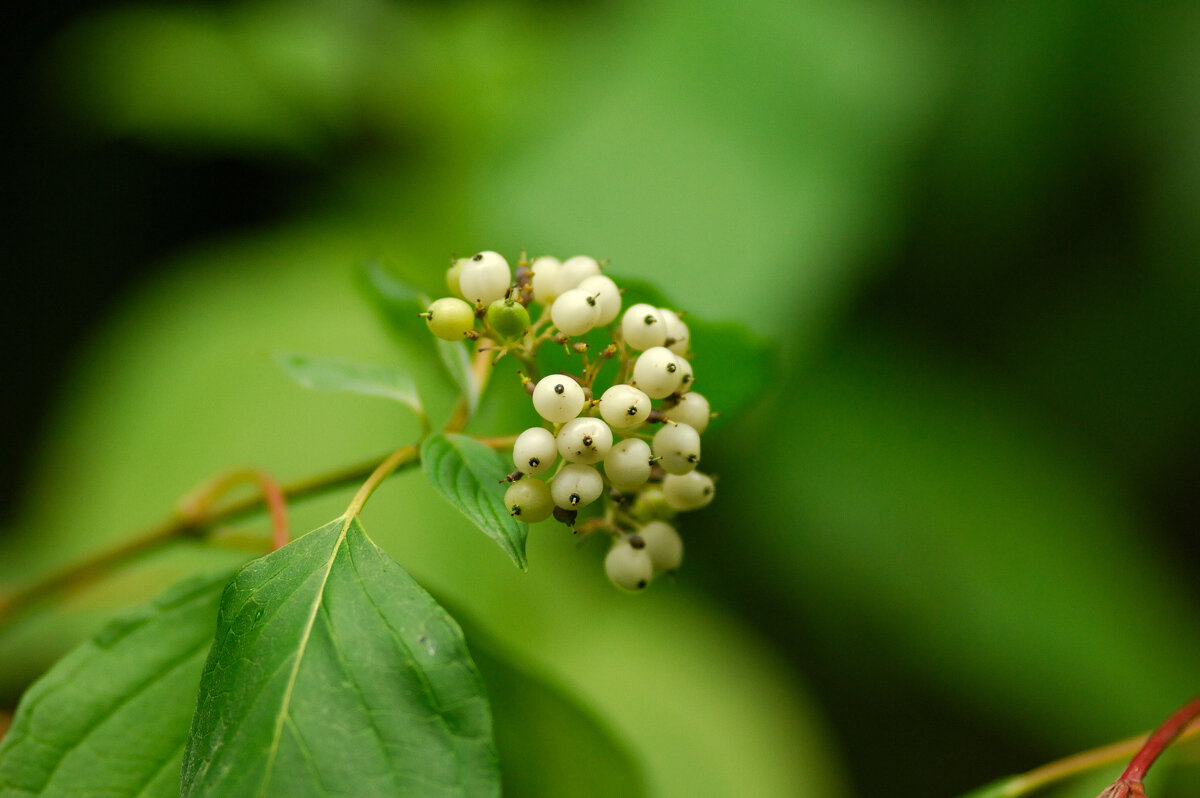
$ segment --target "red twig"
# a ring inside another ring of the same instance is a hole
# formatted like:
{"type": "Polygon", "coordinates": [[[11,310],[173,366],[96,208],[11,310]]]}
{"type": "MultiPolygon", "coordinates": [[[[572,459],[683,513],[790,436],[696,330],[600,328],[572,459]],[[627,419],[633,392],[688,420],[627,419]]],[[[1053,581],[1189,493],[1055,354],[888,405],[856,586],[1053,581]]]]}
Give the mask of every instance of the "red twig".
{"type": "Polygon", "coordinates": [[[1200,697],[1196,697],[1186,704],[1173,714],[1152,734],[1131,761],[1118,780],[1108,787],[1098,798],[1145,798],[1143,781],[1148,770],[1168,746],[1194,721],[1200,717],[1200,697]]]}

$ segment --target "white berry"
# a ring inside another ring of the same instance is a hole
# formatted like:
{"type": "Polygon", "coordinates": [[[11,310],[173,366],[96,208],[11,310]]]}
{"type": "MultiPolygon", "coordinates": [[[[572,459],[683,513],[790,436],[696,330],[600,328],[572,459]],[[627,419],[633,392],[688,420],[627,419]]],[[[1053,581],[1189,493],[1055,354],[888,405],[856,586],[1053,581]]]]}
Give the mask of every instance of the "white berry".
{"type": "Polygon", "coordinates": [[[599,409],[601,417],[612,427],[621,430],[634,428],[644,423],[652,408],[651,399],[641,389],[625,384],[616,384],[606,390],[599,399],[599,409]]]}
{"type": "Polygon", "coordinates": [[[676,529],[670,524],[660,521],[654,521],[647,524],[638,530],[638,534],[645,545],[644,550],[649,554],[655,572],[671,572],[677,570],[681,563],[683,555],[683,543],[676,529]]]}
{"type": "Polygon", "coordinates": [[[447,271],[445,277],[447,286],[452,294],[457,297],[462,298],[462,294],[460,282],[460,277],[463,267],[470,262],[470,258],[460,258],[455,260],[453,264],[447,271]]]}
{"type": "Polygon", "coordinates": [[[607,554],[605,560],[605,571],[611,581],[622,590],[633,592],[642,590],[648,586],[653,576],[653,563],[649,554],[644,548],[634,548],[628,540],[623,540],[614,544],[607,554]]]}
{"type": "Polygon", "coordinates": [[[711,412],[709,402],[703,395],[693,392],[682,395],[676,405],[665,412],[670,420],[689,425],[701,434],[707,429],[711,416],[711,412]]]}
{"type": "Polygon", "coordinates": [[[663,481],[662,488],[664,497],[668,505],[674,509],[682,511],[696,510],[708,505],[714,497],[714,483],[710,477],[698,471],[693,471],[680,475],[668,474],[663,481]]]}
{"type": "Polygon", "coordinates": [[[633,383],[651,398],[664,398],[675,392],[680,386],[683,373],[675,354],[661,346],[655,346],[648,349],[640,355],[634,365],[633,374],[633,383]]]}
{"type": "Polygon", "coordinates": [[[526,477],[510,485],[505,494],[504,502],[511,515],[521,521],[528,523],[535,523],[546,519],[552,514],[554,506],[550,489],[545,482],[531,477],[526,477]]]}
{"type": "Polygon", "coordinates": [[[676,392],[685,393],[689,391],[694,380],[692,367],[690,362],[680,355],[676,355],[676,362],[681,375],[679,387],[676,392]]]}
{"type": "Polygon", "coordinates": [[[599,299],[578,288],[565,291],[554,302],[551,308],[551,318],[555,327],[567,335],[572,336],[583,335],[597,325],[600,314],[599,299]]]}
{"type": "Polygon", "coordinates": [[[576,256],[563,261],[557,280],[557,286],[559,294],[575,288],[586,278],[601,274],[600,266],[595,259],[587,256],[576,256]]]}
{"type": "Polygon", "coordinates": [[[668,342],[667,346],[671,351],[681,356],[686,355],[690,344],[688,327],[677,314],[667,308],[660,308],[659,310],[663,317],[666,325],[668,342]]]}
{"type": "Polygon", "coordinates": [[[612,431],[603,420],[592,417],[578,417],[566,423],[560,430],[556,438],[558,452],[569,462],[589,464],[596,463],[603,459],[612,447],[613,441],[612,431]]]}
{"type": "Polygon", "coordinates": [[[459,282],[463,297],[470,302],[480,302],[486,306],[493,301],[504,297],[510,287],[512,278],[509,265],[503,256],[493,251],[483,251],[475,255],[463,266],[459,276],[459,282]]]}
{"type": "Polygon", "coordinates": [[[554,503],[561,508],[569,510],[579,509],[598,499],[603,491],[603,477],[593,466],[576,463],[569,463],[563,467],[553,479],[551,485],[551,493],[554,503]]]}
{"type": "Polygon", "coordinates": [[[474,328],[475,320],[474,310],[466,301],[453,297],[443,297],[432,302],[427,311],[425,316],[428,327],[434,335],[445,340],[456,341],[462,340],[465,333],[474,328]]]}
{"type": "Polygon", "coordinates": [[[621,309],[621,295],[618,287],[612,279],[603,275],[593,275],[582,280],[577,287],[596,299],[600,310],[595,326],[606,326],[615,320],[621,309]]]}
{"type": "Polygon", "coordinates": [[[651,475],[651,462],[652,454],[650,446],[645,440],[630,438],[621,441],[612,447],[603,460],[605,474],[613,487],[620,491],[631,491],[645,484],[651,475]]]}
{"type": "Polygon", "coordinates": [[[679,423],[666,423],[653,437],[653,451],[655,456],[659,458],[659,465],[669,474],[679,475],[694,470],[700,459],[700,434],[690,425],[679,423]]]}
{"type": "Polygon", "coordinates": [[[554,374],[543,378],[536,384],[532,399],[535,410],[545,420],[554,423],[563,423],[572,419],[579,415],[586,401],[583,389],[575,380],[568,376],[560,374],[554,374]]]}
{"type": "Polygon", "coordinates": [[[550,431],[542,427],[531,427],[520,434],[514,444],[513,453],[514,464],[518,470],[527,475],[535,475],[544,473],[553,467],[557,459],[557,451],[555,437],[550,431]]]}
{"type": "Polygon", "coordinates": [[[625,343],[635,349],[644,350],[654,347],[661,347],[665,342],[668,334],[666,322],[658,309],[649,304],[639,303],[629,307],[622,317],[621,328],[625,343]]]}
{"type": "Polygon", "coordinates": [[[533,261],[530,267],[533,296],[536,301],[549,306],[558,297],[557,280],[562,263],[557,258],[550,256],[542,256],[533,261]]]}

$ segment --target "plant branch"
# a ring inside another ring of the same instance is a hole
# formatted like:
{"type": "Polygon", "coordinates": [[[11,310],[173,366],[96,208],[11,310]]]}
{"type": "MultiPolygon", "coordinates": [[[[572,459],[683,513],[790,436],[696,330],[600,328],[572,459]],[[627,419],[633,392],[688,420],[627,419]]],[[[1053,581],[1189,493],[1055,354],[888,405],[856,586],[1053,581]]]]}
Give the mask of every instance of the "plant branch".
{"type": "MultiPolygon", "coordinates": [[[[97,553],[0,597],[0,629],[53,595],[75,591],[97,582],[128,563],[180,541],[191,539],[203,539],[217,526],[242,519],[260,511],[265,506],[271,509],[273,520],[273,541],[276,547],[286,542],[285,502],[308,499],[370,479],[389,461],[412,447],[406,447],[382,459],[377,458],[359,464],[281,484],[261,472],[248,470],[231,471],[217,476],[186,496],[171,516],[109,549],[97,553]],[[233,484],[249,480],[259,483],[262,493],[216,507],[212,506],[216,498],[233,484]]],[[[498,450],[511,448],[517,436],[479,437],[481,443],[498,450]]],[[[415,455],[411,461],[402,459],[372,483],[368,493],[398,468],[411,466],[417,462],[415,455]]],[[[368,486],[365,482],[358,493],[368,486]]]]}

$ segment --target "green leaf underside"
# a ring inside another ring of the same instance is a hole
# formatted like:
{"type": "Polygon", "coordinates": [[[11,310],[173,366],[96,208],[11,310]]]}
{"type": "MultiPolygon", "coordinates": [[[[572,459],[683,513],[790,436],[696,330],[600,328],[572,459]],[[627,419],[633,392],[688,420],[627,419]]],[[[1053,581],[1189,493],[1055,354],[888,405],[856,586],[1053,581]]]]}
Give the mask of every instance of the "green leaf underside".
{"type": "Polygon", "coordinates": [[[429,307],[431,300],[426,294],[402,281],[377,262],[372,261],[365,264],[360,273],[360,283],[369,300],[375,307],[390,330],[403,338],[418,336],[434,342],[440,360],[455,386],[467,402],[468,416],[474,416],[480,397],[480,388],[471,369],[470,356],[464,342],[450,341],[434,338],[418,315],[429,307]]]}
{"type": "Polygon", "coordinates": [[[471,359],[464,342],[448,341],[435,338],[438,355],[447,372],[467,404],[468,418],[474,415],[480,398],[480,387],[471,368],[471,359]]]}
{"type": "Polygon", "coordinates": [[[275,355],[276,362],[296,383],[313,390],[346,392],[387,398],[403,403],[419,415],[424,414],[413,380],[406,372],[394,367],[365,365],[337,359],[285,353],[275,355]]]}
{"type": "Polygon", "coordinates": [[[506,488],[501,484],[508,470],[503,458],[485,445],[469,437],[455,434],[435,433],[423,441],[420,454],[423,471],[430,482],[441,495],[497,543],[523,571],[528,569],[525,549],[528,526],[510,516],[503,500],[506,488]]]}
{"type": "Polygon", "coordinates": [[[139,796],[145,798],[178,796],[180,764],[205,657],[211,644],[222,590],[233,574],[227,570],[212,576],[187,578],[151,603],[122,614],[94,638],[71,651],[25,693],[0,751],[0,796],[139,796]]]}
{"type": "Polygon", "coordinates": [[[499,771],[484,687],[456,623],[406,572],[368,538],[357,521],[340,518],[242,569],[223,595],[215,640],[203,674],[184,763],[181,796],[499,796],[499,771]]]}

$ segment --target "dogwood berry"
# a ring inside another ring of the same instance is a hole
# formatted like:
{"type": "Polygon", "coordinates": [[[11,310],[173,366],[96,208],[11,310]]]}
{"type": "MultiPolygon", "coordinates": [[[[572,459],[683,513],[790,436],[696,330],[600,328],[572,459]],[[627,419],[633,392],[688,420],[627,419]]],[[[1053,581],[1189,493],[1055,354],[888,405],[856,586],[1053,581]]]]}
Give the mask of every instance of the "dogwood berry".
{"type": "Polygon", "coordinates": [[[502,298],[494,301],[488,305],[486,316],[487,323],[503,338],[509,340],[518,338],[526,332],[530,324],[529,314],[524,305],[510,298],[502,298]]]}
{"type": "Polygon", "coordinates": [[[553,467],[557,459],[557,451],[555,437],[550,431],[542,427],[531,427],[520,434],[515,441],[513,451],[513,459],[516,469],[527,475],[536,475],[544,473],[553,467]]]}
{"type": "Polygon", "coordinates": [[[708,476],[698,471],[693,471],[680,475],[669,474],[664,478],[662,486],[663,495],[667,504],[676,510],[687,511],[703,508],[711,502],[715,493],[713,480],[708,476]]]}
{"type": "Polygon", "coordinates": [[[554,505],[549,486],[541,480],[531,477],[526,477],[510,485],[505,494],[504,503],[512,516],[527,523],[535,523],[549,518],[552,513],[554,505]]]}
{"type": "Polygon", "coordinates": [[[706,430],[710,420],[711,414],[709,402],[702,394],[690,392],[681,396],[673,407],[666,410],[666,415],[670,420],[689,425],[701,434],[706,430]]]}
{"type": "Polygon", "coordinates": [[[636,548],[626,539],[614,544],[607,554],[605,560],[605,571],[609,578],[617,587],[630,592],[640,591],[648,586],[653,576],[653,563],[649,554],[644,548],[636,548]]]}
{"type": "Polygon", "coordinates": [[[644,543],[644,549],[649,555],[656,572],[672,572],[679,568],[683,555],[683,543],[675,527],[663,521],[653,521],[640,528],[637,533],[644,543]]]}
{"type": "Polygon", "coordinates": [[[694,380],[692,367],[690,362],[680,355],[676,355],[676,362],[681,374],[679,387],[676,392],[683,394],[689,391],[694,380]]]}
{"type": "Polygon", "coordinates": [[[475,318],[473,309],[466,301],[453,297],[445,297],[433,301],[424,315],[430,331],[439,338],[452,341],[461,341],[465,333],[474,328],[475,318]]]}
{"type": "Polygon", "coordinates": [[[700,459],[700,435],[692,426],[681,423],[667,423],[660,428],[653,438],[653,451],[655,456],[659,458],[659,465],[670,475],[685,474],[695,469],[700,459]]]}
{"type": "Polygon", "coordinates": [[[600,314],[599,300],[582,289],[572,288],[559,295],[551,307],[551,318],[555,326],[562,332],[570,336],[583,335],[597,325],[600,314]]]}
{"type": "Polygon", "coordinates": [[[583,280],[589,277],[601,274],[600,266],[595,259],[587,256],[574,256],[563,262],[558,274],[557,285],[559,295],[577,287],[583,280]]]}
{"type": "Polygon", "coordinates": [[[455,260],[453,264],[447,271],[445,277],[446,283],[449,290],[452,295],[459,298],[463,298],[460,282],[460,278],[462,270],[465,264],[470,260],[466,258],[460,258],[455,260]]]}
{"type": "Polygon", "coordinates": [[[612,427],[618,429],[632,429],[642,424],[650,414],[652,401],[641,389],[625,384],[616,384],[605,391],[599,401],[600,416],[612,427]]]}
{"type": "Polygon", "coordinates": [[[620,312],[621,304],[621,298],[618,286],[612,279],[604,275],[597,274],[586,278],[579,283],[578,288],[596,299],[600,309],[597,321],[595,326],[606,326],[614,321],[620,312]]]}
{"type": "Polygon", "coordinates": [[[645,350],[655,347],[660,347],[665,343],[668,333],[665,321],[660,311],[651,305],[642,303],[629,306],[622,317],[621,328],[625,343],[634,349],[645,350]]]}
{"type": "Polygon", "coordinates": [[[459,275],[459,282],[462,294],[467,301],[481,303],[486,306],[495,300],[504,297],[511,285],[512,275],[509,265],[503,256],[491,251],[483,251],[475,255],[464,265],[459,275]]]}
{"type": "Polygon", "coordinates": [[[673,352],[681,356],[686,355],[689,347],[689,329],[676,313],[665,308],[660,308],[659,311],[664,320],[667,331],[667,347],[673,352]]]}
{"type": "Polygon", "coordinates": [[[620,491],[631,491],[644,485],[651,475],[651,464],[652,454],[650,445],[638,438],[629,438],[621,441],[612,447],[603,460],[604,472],[612,486],[620,491]]]}
{"type": "Polygon", "coordinates": [[[554,374],[543,378],[536,384],[532,399],[535,410],[545,420],[554,423],[563,423],[572,419],[579,415],[586,400],[582,387],[571,377],[560,374],[554,374]]]}
{"type": "Polygon", "coordinates": [[[603,477],[593,466],[577,463],[568,463],[554,477],[551,483],[551,494],[554,502],[558,507],[568,510],[578,510],[599,498],[603,491],[603,477]]]}
{"type": "Polygon", "coordinates": [[[557,449],[567,462],[593,464],[602,460],[612,447],[613,437],[610,428],[600,419],[589,417],[579,417],[565,423],[556,437],[557,449]]]}
{"type": "Polygon", "coordinates": [[[534,260],[530,267],[532,291],[534,300],[548,306],[558,297],[557,282],[562,263],[556,258],[549,256],[543,256],[534,260]]]}
{"type": "Polygon", "coordinates": [[[634,364],[633,375],[633,383],[651,398],[665,398],[679,389],[684,372],[676,355],[663,346],[654,346],[644,351],[634,364]]]}

